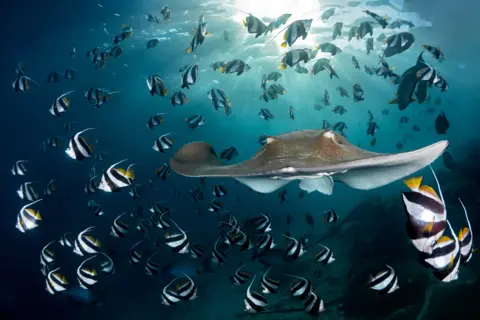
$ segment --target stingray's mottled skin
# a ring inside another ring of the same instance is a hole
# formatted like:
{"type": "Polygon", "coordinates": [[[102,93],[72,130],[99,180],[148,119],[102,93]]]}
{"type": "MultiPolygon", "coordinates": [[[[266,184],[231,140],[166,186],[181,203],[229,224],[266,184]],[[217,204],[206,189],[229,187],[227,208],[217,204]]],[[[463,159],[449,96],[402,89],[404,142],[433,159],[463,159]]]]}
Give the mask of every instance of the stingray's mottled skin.
{"type": "Polygon", "coordinates": [[[448,145],[448,141],[442,141],[422,149],[404,153],[390,154],[374,153],[357,147],[348,142],[344,137],[329,130],[304,130],[284,134],[268,138],[266,144],[251,158],[238,164],[226,165],[218,159],[212,146],[204,142],[193,142],[186,145],[176,152],[170,161],[171,169],[182,175],[192,177],[218,177],[251,178],[261,177],[265,178],[295,180],[310,179],[323,176],[335,176],[354,188],[363,189],[370,189],[389,183],[393,180],[399,179],[424,167],[440,156],[448,145]],[[376,182],[364,181],[365,177],[360,176],[364,170],[371,170],[371,174],[379,173],[383,176],[376,182]],[[391,178],[384,169],[392,169],[391,178]]]}

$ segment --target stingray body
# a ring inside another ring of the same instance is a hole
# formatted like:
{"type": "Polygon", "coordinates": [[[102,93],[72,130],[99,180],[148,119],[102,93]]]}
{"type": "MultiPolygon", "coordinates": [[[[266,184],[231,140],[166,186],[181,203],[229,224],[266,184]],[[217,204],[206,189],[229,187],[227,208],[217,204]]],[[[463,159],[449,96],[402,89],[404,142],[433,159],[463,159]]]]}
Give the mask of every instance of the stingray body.
{"type": "Polygon", "coordinates": [[[436,160],[445,150],[448,145],[448,141],[441,141],[421,149],[408,152],[392,154],[374,153],[357,147],[347,141],[344,137],[329,130],[304,130],[282,134],[277,136],[267,137],[267,143],[254,155],[249,159],[238,164],[226,165],[219,160],[212,146],[204,142],[192,142],[180,148],[170,160],[171,169],[184,176],[193,177],[229,177],[238,180],[257,192],[266,193],[274,192],[293,180],[300,180],[299,187],[309,192],[317,191],[330,195],[333,190],[333,178],[340,181],[355,189],[369,190],[383,186],[418,171],[436,160]]]}

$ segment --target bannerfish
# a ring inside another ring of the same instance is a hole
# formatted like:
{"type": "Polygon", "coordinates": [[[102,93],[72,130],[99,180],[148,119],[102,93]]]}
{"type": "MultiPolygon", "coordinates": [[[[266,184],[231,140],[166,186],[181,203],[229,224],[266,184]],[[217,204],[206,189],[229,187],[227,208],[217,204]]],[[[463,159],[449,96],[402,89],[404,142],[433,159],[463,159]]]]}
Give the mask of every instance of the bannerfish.
{"type": "Polygon", "coordinates": [[[311,191],[315,190],[330,195],[333,191],[333,177],[355,189],[368,190],[384,186],[413,173],[425,167],[442,155],[449,143],[445,140],[433,144],[423,148],[408,152],[391,154],[386,154],[371,152],[357,147],[352,144],[344,137],[330,130],[300,130],[266,138],[266,142],[254,156],[243,162],[231,165],[227,165],[219,160],[213,147],[205,142],[192,142],[180,148],[170,160],[171,169],[181,175],[191,177],[213,177],[234,178],[254,190],[261,193],[271,193],[281,188],[293,180],[300,180],[299,186],[302,190],[311,191]]]}

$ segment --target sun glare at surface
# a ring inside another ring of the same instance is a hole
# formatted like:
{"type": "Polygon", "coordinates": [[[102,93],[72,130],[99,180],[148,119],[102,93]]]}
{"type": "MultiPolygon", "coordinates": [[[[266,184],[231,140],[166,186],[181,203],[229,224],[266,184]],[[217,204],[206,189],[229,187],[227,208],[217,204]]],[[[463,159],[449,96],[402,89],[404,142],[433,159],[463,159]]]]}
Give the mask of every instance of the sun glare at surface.
{"type": "MultiPolygon", "coordinates": [[[[317,18],[321,13],[321,7],[318,0],[303,0],[299,1],[291,0],[264,0],[260,1],[256,0],[236,0],[235,5],[236,9],[249,13],[261,19],[267,18],[273,20],[286,13],[292,14],[291,21],[307,18],[317,18]]],[[[235,15],[234,20],[240,23],[246,16],[243,12],[239,12],[235,15]]]]}

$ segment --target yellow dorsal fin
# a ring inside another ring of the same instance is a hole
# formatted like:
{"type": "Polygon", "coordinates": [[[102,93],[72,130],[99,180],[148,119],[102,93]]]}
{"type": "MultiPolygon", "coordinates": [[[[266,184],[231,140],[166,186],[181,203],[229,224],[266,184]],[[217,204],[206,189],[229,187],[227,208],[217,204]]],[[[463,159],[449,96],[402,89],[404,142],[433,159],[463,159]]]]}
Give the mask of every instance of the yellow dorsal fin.
{"type": "Polygon", "coordinates": [[[287,33],[284,33],[283,37],[282,38],[283,40],[287,40],[287,33]]]}
{"type": "Polygon", "coordinates": [[[39,211],[33,211],[35,219],[38,220],[42,220],[42,218],[39,211]]]}
{"type": "Polygon", "coordinates": [[[449,261],[449,263],[447,267],[447,268],[449,271],[452,267],[453,269],[454,263],[454,256],[452,256],[449,261]]]}
{"type": "Polygon", "coordinates": [[[429,222],[431,223],[427,223],[424,228],[424,233],[429,234],[431,233],[433,226],[433,222],[429,222]]]}
{"type": "Polygon", "coordinates": [[[126,176],[126,174],[127,174],[125,169],[121,168],[116,168],[117,172],[124,176],[126,176]]]}
{"type": "Polygon", "coordinates": [[[451,241],[451,238],[447,236],[443,236],[436,242],[438,243],[442,243],[446,242],[451,241]]]}
{"type": "Polygon", "coordinates": [[[406,179],[403,181],[404,183],[409,189],[414,190],[418,190],[420,187],[423,177],[421,176],[417,177],[413,177],[408,179],[406,179]]]}
{"type": "Polygon", "coordinates": [[[472,250],[472,253],[474,253],[478,251],[479,249],[480,248],[476,248],[472,250]]]}
{"type": "Polygon", "coordinates": [[[285,41],[283,42],[282,42],[280,46],[283,48],[286,48],[287,46],[287,42],[285,41]]]}
{"type": "Polygon", "coordinates": [[[463,241],[463,240],[467,234],[469,230],[466,226],[465,228],[461,228],[458,235],[458,239],[461,241],[463,241]]]}
{"type": "Polygon", "coordinates": [[[131,180],[135,179],[135,173],[133,169],[134,168],[130,168],[126,173],[127,178],[131,179],[131,180]]]}
{"type": "Polygon", "coordinates": [[[430,194],[434,196],[435,198],[439,199],[439,198],[435,190],[431,187],[427,185],[424,185],[419,188],[420,190],[430,194]]]}

